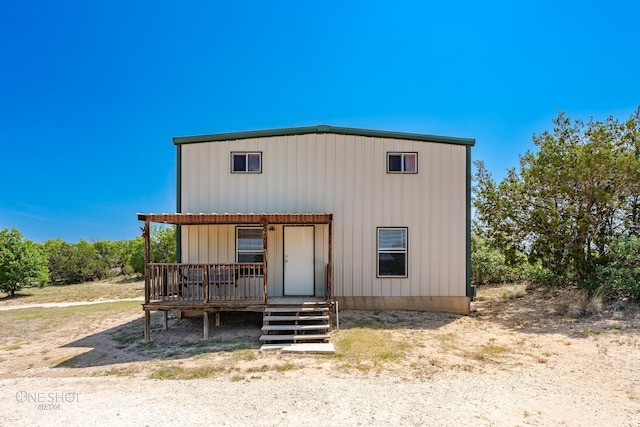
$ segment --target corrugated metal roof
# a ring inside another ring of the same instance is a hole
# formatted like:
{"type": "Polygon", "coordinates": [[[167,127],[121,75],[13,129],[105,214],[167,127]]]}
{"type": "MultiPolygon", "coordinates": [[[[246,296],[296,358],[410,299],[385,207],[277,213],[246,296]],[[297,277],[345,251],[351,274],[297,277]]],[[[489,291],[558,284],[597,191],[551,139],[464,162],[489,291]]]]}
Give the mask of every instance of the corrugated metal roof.
{"type": "Polygon", "coordinates": [[[194,143],[209,142],[233,140],[255,138],[280,136],[301,135],[315,133],[324,133],[374,137],[397,139],[412,140],[459,145],[471,146],[475,145],[475,139],[433,135],[377,130],[353,128],[324,125],[314,126],[274,129],[212,134],[178,137],[173,137],[173,143],[177,145],[194,143]]]}
{"type": "Polygon", "coordinates": [[[155,213],[144,214],[138,213],[138,220],[159,223],[182,225],[230,224],[329,224],[332,220],[332,214],[322,213],[262,213],[258,214],[250,213],[246,214],[242,213],[231,214],[227,213],[169,213],[153,214],[155,213]]]}

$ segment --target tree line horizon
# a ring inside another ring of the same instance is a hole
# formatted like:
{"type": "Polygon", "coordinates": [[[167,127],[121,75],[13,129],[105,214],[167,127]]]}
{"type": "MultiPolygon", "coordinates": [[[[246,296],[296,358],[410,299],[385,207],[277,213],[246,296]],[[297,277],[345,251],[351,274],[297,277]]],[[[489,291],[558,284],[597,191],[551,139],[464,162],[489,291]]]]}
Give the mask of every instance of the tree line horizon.
{"type": "MultiPolygon", "coordinates": [[[[640,107],[625,121],[610,117],[603,121],[591,119],[587,122],[576,120],[559,111],[552,130],[533,135],[532,139],[537,149],[521,155],[519,165],[508,170],[505,178],[497,183],[481,161],[476,161],[472,187],[474,214],[471,239],[472,259],[472,284],[478,286],[491,283],[527,281],[548,286],[576,286],[591,294],[598,293],[608,298],[619,297],[640,298],[640,107]]],[[[12,295],[23,286],[76,283],[119,275],[144,274],[144,241],[142,237],[118,241],[96,240],[71,244],[57,238],[38,243],[25,239],[16,228],[0,230],[0,290],[12,295]]],[[[151,262],[176,262],[176,228],[155,226],[151,233],[151,262]]]]}

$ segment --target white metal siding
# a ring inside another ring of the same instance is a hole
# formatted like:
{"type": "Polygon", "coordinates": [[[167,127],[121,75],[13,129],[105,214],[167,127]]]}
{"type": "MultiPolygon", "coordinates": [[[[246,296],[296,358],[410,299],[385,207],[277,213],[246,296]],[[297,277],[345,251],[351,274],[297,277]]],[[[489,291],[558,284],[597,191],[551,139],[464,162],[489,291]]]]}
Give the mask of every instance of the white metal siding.
{"type": "MultiPolygon", "coordinates": [[[[466,248],[466,147],[439,143],[333,134],[308,134],[182,145],[182,211],[194,213],[207,212],[230,213],[294,213],[303,212],[332,213],[334,220],[334,296],[464,296],[466,292],[465,272],[466,248]],[[405,279],[384,279],[376,277],[376,227],[408,227],[409,251],[409,277],[405,279]],[[262,174],[230,174],[231,151],[262,151],[262,174]],[[386,169],[386,155],[387,151],[418,152],[418,174],[387,174],[386,169]]],[[[183,261],[188,262],[233,262],[235,258],[235,227],[203,227],[183,227],[183,261]]],[[[269,234],[270,292],[281,293],[282,253],[282,226],[269,234]]],[[[316,255],[326,257],[328,232],[326,226],[316,226],[316,255]]],[[[325,281],[325,266],[316,265],[316,286],[325,281]]]]}

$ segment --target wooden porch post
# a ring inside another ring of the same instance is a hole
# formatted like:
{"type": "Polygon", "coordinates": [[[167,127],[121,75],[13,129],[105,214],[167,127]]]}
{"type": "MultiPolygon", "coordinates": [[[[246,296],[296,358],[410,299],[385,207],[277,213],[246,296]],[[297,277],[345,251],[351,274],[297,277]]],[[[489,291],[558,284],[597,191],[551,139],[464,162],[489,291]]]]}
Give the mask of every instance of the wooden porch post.
{"type": "Polygon", "coordinates": [[[263,224],[263,296],[264,302],[266,305],[268,298],[268,273],[267,250],[267,242],[268,224],[266,219],[263,224]]]}
{"type": "MultiPolygon", "coordinates": [[[[149,221],[145,221],[143,232],[144,243],[145,247],[145,266],[144,270],[145,282],[145,291],[144,298],[145,304],[149,304],[150,300],[150,273],[149,269],[150,255],[150,226],[149,221]]],[[[148,342],[150,341],[150,314],[149,310],[145,309],[144,312],[144,329],[145,341],[148,342]]]]}
{"type": "Polygon", "coordinates": [[[333,275],[332,268],[333,257],[332,238],[333,233],[332,220],[328,223],[328,251],[327,286],[327,298],[330,302],[332,298],[332,285],[333,287],[332,279],[333,275]]]}
{"type": "Polygon", "coordinates": [[[206,308],[203,314],[203,334],[205,339],[208,338],[209,338],[209,314],[206,308]]]}
{"type": "Polygon", "coordinates": [[[150,274],[149,270],[150,254],[150,228],[149,221],[145,221],[143,232],[144,244],[145,251],[144,260],[145,292],[145,304],[148,304],[150,301],[150,274]]]}

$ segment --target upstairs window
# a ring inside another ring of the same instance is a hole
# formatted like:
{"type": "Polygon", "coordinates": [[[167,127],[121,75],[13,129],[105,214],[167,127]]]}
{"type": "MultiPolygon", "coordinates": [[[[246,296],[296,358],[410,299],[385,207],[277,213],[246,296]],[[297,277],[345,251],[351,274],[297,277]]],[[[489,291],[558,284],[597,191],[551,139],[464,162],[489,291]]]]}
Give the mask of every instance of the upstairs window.
{"type": "Polygon", "coordinates": [[[387,154],[387,173],[417,173],[417,153],[389,152],[387,154]]]}
{"type": "Polygon", "coordinates": [[[232,156],[231,163],[231,169],[232,173],[262,173],[261,160],[261,152],[232,152],[231,155],[232,156]]]}
{"type": "Polygon", "coordinates": [[[408,229],[405,227],[397,228],[378,228],[377,245],[377,277],[408,277],[408,248],[407,239],[408,229]]]}

